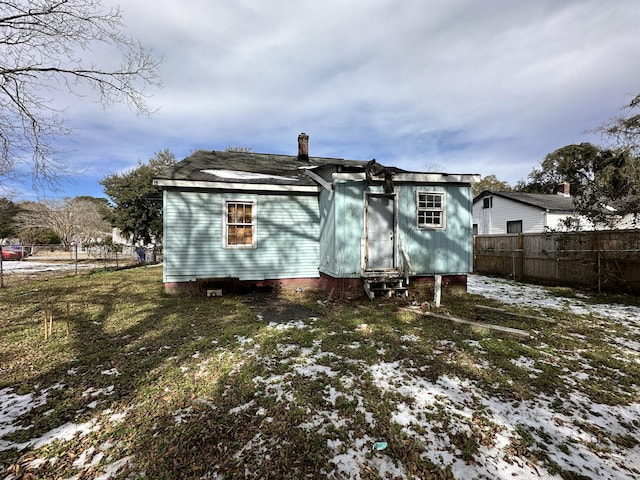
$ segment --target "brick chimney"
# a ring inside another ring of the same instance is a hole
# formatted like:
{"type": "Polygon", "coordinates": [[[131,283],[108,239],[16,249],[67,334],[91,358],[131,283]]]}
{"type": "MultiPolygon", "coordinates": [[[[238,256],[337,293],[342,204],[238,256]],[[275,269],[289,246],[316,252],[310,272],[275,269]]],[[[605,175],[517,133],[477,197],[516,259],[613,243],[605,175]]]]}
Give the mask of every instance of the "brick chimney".
{"type": "Polygon", "coordinates": [[[302,132],[298,137],[298,159],[308,161],[309,157],[309,149],[308,145],[309,137],[306,133],[302,132]]]}
{"type": "Polygon", "coordinates": [[[559,195],[566,197],[570,197],[570,183],[566,181],[562,183],[557,185],[556,192],[559,195]]]}

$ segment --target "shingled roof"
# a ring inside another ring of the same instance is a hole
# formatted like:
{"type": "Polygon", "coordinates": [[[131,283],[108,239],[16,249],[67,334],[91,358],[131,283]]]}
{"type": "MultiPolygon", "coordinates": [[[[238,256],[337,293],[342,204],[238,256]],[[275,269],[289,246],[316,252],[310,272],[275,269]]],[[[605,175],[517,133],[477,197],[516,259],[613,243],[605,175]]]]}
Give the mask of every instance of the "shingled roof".
{"type": "Polygon", "coordinates": [[[568,197],[556,194],[538,194],[519,192],[494,192],[486,190],[481,193],[474,199],[474,203],[484,197],[492,195],[497,196],[523,204],[539,208],[547,211],[564,212],[573,212],[575,208],[573,197],[568,197]]]}
{"type": "Polygon", "coordinates": [[[301,158],[297,156],[246,152],[226,151],[208,151],[200,150],[156,175],[156,180],[161,180],[233,183],[237,182],[261,184],[273,184],[315,185],[314,181],[306,175],[303,171],[327,165],[335,165],[360,171],[367,165],[367,161],[348,160],[332,158],[318,157],[301,158]]]}

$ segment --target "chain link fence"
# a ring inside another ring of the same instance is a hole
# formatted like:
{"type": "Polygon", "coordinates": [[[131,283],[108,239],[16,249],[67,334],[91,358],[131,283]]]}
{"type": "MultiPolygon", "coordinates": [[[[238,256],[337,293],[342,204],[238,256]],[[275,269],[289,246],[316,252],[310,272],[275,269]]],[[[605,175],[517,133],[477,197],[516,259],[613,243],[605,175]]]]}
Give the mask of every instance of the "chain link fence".
{"type": "Polygon", "coordinates": [[[0,261],[0,288],[8,287],[37,279],[84,274],[99,270],[105,270],[125,268],[144,263],[157,263],[162,261],[162,253],[159,247],[142,247],[115,245],[34,245],[26,246],[4,245],[2,249],[2,257],[0,261]]]}

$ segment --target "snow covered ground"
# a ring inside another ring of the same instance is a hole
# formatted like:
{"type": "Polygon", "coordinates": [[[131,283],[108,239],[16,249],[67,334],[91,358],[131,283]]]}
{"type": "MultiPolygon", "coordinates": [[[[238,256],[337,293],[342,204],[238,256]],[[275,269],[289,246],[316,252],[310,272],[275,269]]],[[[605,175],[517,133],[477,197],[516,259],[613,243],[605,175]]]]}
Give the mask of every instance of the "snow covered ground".
{"type": "Polygon", "coordinates": [[[507,304],[514,304],[539,308],[549,308],[559,310],[567,310],[580,315],[593,315],[597,317],[628,322],[636,328],[640,328],[640,307],[603,303],[595,304],[584,301],[587,297],[577,294],[575,298],[558,297],[551,294],[547,287],[516,282],[509,280],[476,275],[468,275],[468,292],[495,299],[507,304]]]}
{"type": "MultiPolygon", "coordinates": [[[[420,457],[442,468],[449,468],[456,479],[561,479],[559,471],[569,471],[584,478],[630,480],[640,478],[640,409],[638,384],[634,384],[635,393],[633,401],[612,406],[594,402],[579,388],[564,398],[543,394],[529,400],[509,400],[492,394],[469,379],[447,374],[431,380],[422,373],[426,366],[397,361],[369,363],[323,351],[318,341],[311,347],[299,349],[285,343],[277,346],[279,354],[290,354],[282,362],[291,367],[287,372],[255,377],[253,383],[263,394],[281,403],[295,405],[299,380],[328,380],[323,395],[325,408],[310,412],[310,419],[297,427],[316,432],[347,431],[346,437],[327,439],[327,449],[333,453],[326,474],[328,478],[360,479],[363,469],[376,472],[383,478],[413,478],[408,467],[387,453],[391,447],[384,443],[386,439],[363,434],[357,428],[349,429],[351,419],[342,417],[337,402],[349,401],[370,429],[375,431],[377,419],[367,407],[366,394],[360,387],[363,378],[369,378],[382,393],[394,393],[398,399],[390,418],[423,449],[420,457]],[[331,364],[350,364],[354,374],[340,374],[331,364]],[[460,450],[466,440],[479,447],[470,453],[460,450]],[[546,463],[533,449],[543,447],[546,463]]],[[[552,295],[547,288],[505,280],[472,275],[469,279],[468,291],[509,304],[572,312],[593,317],[597,325],[607,327],[609,321],[619,322],[626,329],[623,337],[612,327],[609,338],[625,362],[640,362],[640,308],[610,304],[593,304],[582,298],[562,298],[552,295]]],[[[19,418],[38,406],[46,404],[49,390],[64,387],[56,384],[38,393],[20,395],[9,389],[0,390],[0,452],[12,448],[41,447],[55,440],[67,441],[75,435],[88,435],[115,422],[126,421],[126,412],[118,416],[106,409],[87,422],[64,425],[46,434],[19,444],[3,439],[6,434],[20,430],[19,418]]],[[[595,366],[584,359],[580,352],[565,351],[562,358],[549,356],[544,363],[557,366],[573,362],[577,368],[562,370],[561,381],[572,386],[588,380],[595,366]]],[[[272,442],[258,433],[235,455],[257,458],[268,456],[275,450],[272,442]]],[[[77,478],[101,461],[113,447],[108,444],[94,446],[76,461],[77,478]]],[[[439,361],[459,361],[462,350],[453,342],[442,339],[433,352],[439,361]]],[[[101,479],[115,478],[120,467],[136,460],[124,455],[120,458],[111,455],[111,463],[102,463],[101,479]]],[[[261,359],[259,340],[249,337],[238,337],[245,361],[261,359]]],[[[230,410],[229,415],[242,415],[251,412],[269,422],[269,412],[253,400],[230,410]]],[[[268,328],[281,331],[289,329],[315,329],[313,317],[294,322],[269,324],[268,328]]],[[[540,364],[525,356],[513,361],[515,365],[529,370],[532,380],[541,373],[540,364]]],[[[466,367],[481,374],[493,367],[488,362],[474,361],[466,367]]],[[[87,401],[109,395],[111,391],[87,388],[87,401]]],[[[467,340],[467,344],[482,358],[488,354],[479,341],[467,340]]],[[[202,375],[210,366],[196,351],[192,356],[202,375]]],[[[188,410],[172,412],[177,426],[189,416],[188,410]]],[[[420,335],[406,335],[402,340],[407,349],[420,339],[420,335]]],[[[206,478],[215,478],[223,473],[214,465],[206,478]]],[[[117,379],[118,371],[104,370],[102,374],[117,379]]],[[[49,460],[40,457],[33,465],[49,460]]],[[[384,353],[385,345],[379,345],[379,353],[384,353]]],[[[246,472],[250,478],[252,471],[248,465],[246,472]]],[[[9,473],[5,480],[15,478],[9,473]]]]}
{"type": "MultiPolygon", "coordinates": [[[[4,274],[22,274],[26,275],[47,272],[69,271],[73,271],[76,269],[76,263],[72,261],[66,262],[45,262],[25,260],[21,261],[3,261],[2,268],[4,274]]],[[[105,266],[95,263],[78,263],[77,266],[78,270],[83,270],[99,268],[105,266]]]]}

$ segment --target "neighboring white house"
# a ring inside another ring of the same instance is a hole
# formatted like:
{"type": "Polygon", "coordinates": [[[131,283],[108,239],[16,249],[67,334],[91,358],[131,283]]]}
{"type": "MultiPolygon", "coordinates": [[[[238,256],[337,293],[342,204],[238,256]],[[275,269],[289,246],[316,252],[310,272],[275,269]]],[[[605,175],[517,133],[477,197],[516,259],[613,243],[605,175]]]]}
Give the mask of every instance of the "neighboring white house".
{"type": "Polygon", "coordinates": [[[479,194],[473,201],[473,234],[483,235],[517,233],[539,233],[551,230],[582,229],[591,229],[591,224],[587,219],[581,218],[575,212],[573,198],[564,190],[557,194],[535,194],[519,192],[494,192],[486,190],[479,194]]]}
{"type": "Polygon", "coordinates": [[[123,235],[120,229],[116,227],[112,227],[112,244],[117,245],[129,246],[133,245],[132,236],[127,234],[127,236],[123,235]]]}
{"type": "MultiPolygon", "coordinates": [[[[517,233],[540,233],[550,231],[557,231],[594,230],[594,224],[587,218],[576,213],[573,199],[569,193],[569,184],[559,186],[557,194],[537,194],[518,192],[494,192],[486,190],[474,198],[472,210],[473,226],[473,235],[495,235],[517,233]]],[[[637,228],[631,215],[627,217],[615,219],[615,229],[637,228]]],[[[615,209],[603,206],[614,215],[615,209]]],[[[612,228],[603,225],[601,229],[612,228]]]]}

